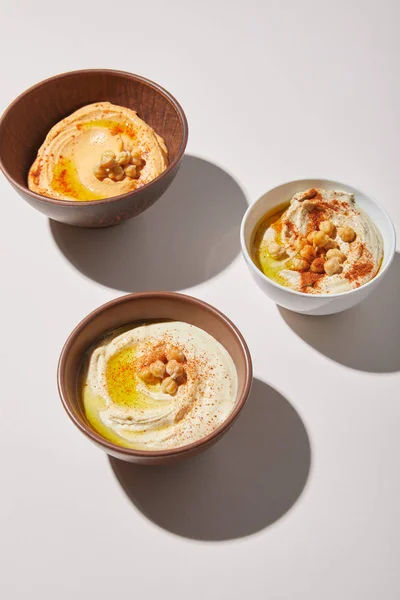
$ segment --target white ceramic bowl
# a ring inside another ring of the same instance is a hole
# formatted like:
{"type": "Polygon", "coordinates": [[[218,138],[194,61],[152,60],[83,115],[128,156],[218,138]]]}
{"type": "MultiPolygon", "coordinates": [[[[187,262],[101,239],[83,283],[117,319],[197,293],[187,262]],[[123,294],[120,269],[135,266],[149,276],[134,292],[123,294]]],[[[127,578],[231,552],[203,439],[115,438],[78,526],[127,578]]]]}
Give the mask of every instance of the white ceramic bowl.
{"type": "Polygon", "coordinates": [[[257,284],[274,302],[283,307],[296,312],[312,315],[324,315],[340,312],[356,305],[375,289],[385,275],[394,257],[396,246],[396,236],[393,224],[385,209],[375,200],[361,191],[355,188],[336,181],[321,179],[303,179],[285,183],[270,190],[250,206],[243,217],[240,234],[242,251],[247,264],[257,284]],[[301,292],[294,291],[275,282],[262,273],[254,263],[251,256],[251,245],[255,228],[264,215],[277,208],[287,201],[296,193],[309,188],[319,188],[345,191],[354,194],[356,202],[370,217],[379,229],[382,235],[384,243],[384,257],[380,271],[371,281],[353,290],[335,294],[325,294],[311,295],[301,292]]]}

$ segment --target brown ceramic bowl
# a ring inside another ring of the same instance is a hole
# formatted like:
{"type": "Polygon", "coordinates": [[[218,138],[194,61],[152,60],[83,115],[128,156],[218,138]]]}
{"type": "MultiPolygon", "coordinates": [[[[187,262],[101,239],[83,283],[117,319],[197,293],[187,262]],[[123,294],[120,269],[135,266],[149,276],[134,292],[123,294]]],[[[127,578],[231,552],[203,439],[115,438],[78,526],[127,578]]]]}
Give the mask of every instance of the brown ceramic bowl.
{"type": "Polygon", "coordinates": [[[231,426],[237,418],[247,399],[252,384],[252,363],[248,348],[241,334],[232,322],[218,310],[202,301],[192,297],[172,292],[148,292],[127,295],[104,304],[90,314],[76,327],[67,340],[61,353],[58,368],[58,389],[65,409],[76,426],[90,439],[107,453],[122,460],[144,464],[166,464],[195,455],[209,447],[219,439],[231,426]],[[220,342],[230,354],[235,364],[238,375],[238,390],[235,407],[224,423],[208,436],[188,445],[179,448],[160,451],[140,451],[122,447],[107,440],[95,431],[87,420],[81,403],[78,379],[85,353],[96,340],[108,332],[129,323],[153,319],[180,320],[200,327],[220,342]]]}
{"type": "Polygon", "coordinates": [[[137,75],[115,70],[82,70],[62,74],[43,81],[25,91],[7,108],[0,121],[0,168],[16,191],[32,206],[54,220],[82,227],[101,227],[113,225],[136,216],[152,205],[165,191],[175,177],[187,143],[188,129],[186,117],[178,102],[165,90],[157,84],[137,75]],[[51,199],[30,191],[27,185],[27,176],[38,150],[50,129],[58,122],[82,106],[99,101],[107,101],[136,110],[139,116],[164,138],[169,152],[169,166],[163,173],[151,182],[134,191],[105,200],[80,202],[51,199]]]}

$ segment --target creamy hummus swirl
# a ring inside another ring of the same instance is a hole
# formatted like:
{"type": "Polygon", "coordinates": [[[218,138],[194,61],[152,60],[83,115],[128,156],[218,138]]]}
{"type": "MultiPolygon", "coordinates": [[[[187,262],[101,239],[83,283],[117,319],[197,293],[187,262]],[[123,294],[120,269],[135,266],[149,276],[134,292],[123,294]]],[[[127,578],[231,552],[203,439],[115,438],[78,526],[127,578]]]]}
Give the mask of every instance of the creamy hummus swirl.
{"type": "Polygon", "coordinates": [[[157,450],[180,447],[191,443],[209,434],[225,421],[235,405],[237,390],[237,373],[232,359],[224,347],[206,332],[190,324],[173,321],[140,325],[122,333],[117,332],[101,341],[90,354],[83,378],[82,391],[85,412],[90,422],[103,436],[120,445],[145,450],[157,450]],[[180,347],[184,351],[186,379],[173,396],[163,392],[160,383],[147,384],[139,376],[140,369],[160,353],[171,347],[180,347]]]}
{"type": "Polygon", "coordinates": [[[354,195],[341,191],[314,189],[298,193],[293,196],[287,209],[275,218],[271,218],[267,225],[262,231],[256,244],[258,261],[264,273],[283,285],[297,291],[313,294],[346,292],[370,281],[379,271],[383,257],[383,239],[378,229],[368,215],[356,205],[354,195]],[[311,232],[318,231],[320,224],[324,221],[330,221],[334,226],[335,232],[332,240],[345,257],[339,272],[329,276],[325,273],[303,272],[296,271],[291,264],[298,253],[297,243],[300,238],[305,239],[311,232]],[[278,243],[286,251],[280,259],[274,259],[268,253],[268,244],[272,241],[278,243]],[[343,227],[351,227],[355,233],[355,239],[350,242],[343,241],[337,233],[343,227]]]}
{"type": "Polygon", "coordinates": [[[163,139],[132,110],[106,102],[98,102],[81,108],[55,125],[50,131],[38,152],[37,157],[28,174],[28,188],[42,195],[58,199],[83,201],[98,200],[111,197],[131,191],[151,181],[163,172],[168,164],[168,152],[163,139]],[[105,151],[112,151],[117,154],[124,150],[130,151],[134,148],[143,157],[144,165],[137,180],[126,177],[120,181],[112,181],[109,177],[99,180],[94,173],[94,168],[105,151]]]}

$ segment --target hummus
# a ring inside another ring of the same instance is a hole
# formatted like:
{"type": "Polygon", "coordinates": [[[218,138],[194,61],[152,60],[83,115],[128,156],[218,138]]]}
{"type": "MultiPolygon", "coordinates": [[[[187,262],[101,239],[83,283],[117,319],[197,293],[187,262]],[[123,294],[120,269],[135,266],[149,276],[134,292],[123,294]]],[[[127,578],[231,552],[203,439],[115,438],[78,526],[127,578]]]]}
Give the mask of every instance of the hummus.
{"type": "Polygon", "coordinates": [[[168,165],[168,152],[163,139],[132,110],[106,102],[98,102],[81,108],[55,125],[50,131],[41,147],[28,175],[28,183],[29,189],[39,194],[56,199],[81,201],[100,200],[129,192],[151,181],[162,173],[168,165]]]}
{"type": "Polygon", "coordinates": [[[206,436],[222,424],[234,408],[237,392],[237,373],[232,359],[224,347],[209,334],[195,326],[182,322],[171,321],[142,324],[123,332],[119,330],[101,340],[90,353],[82,374],[82,396],[85,413],[92,426],[104,437],[122,446],[143,450],[159,450],[176,448],[189,444],[206,436]]]}
{"type": "Polygon", "coordinates": [[[253,245],[253,258],[264,274],[282,285],[297,291],[312,294],[325,294],[346,292],[367,283],[379,272],[383,257],[383,242],[381,234],[368,215],[356,205],[354,195],[340,191],[317,189],[310,189],[294,195],[288,207],[271,216],[264,218],[256,230],[253,245]]]}

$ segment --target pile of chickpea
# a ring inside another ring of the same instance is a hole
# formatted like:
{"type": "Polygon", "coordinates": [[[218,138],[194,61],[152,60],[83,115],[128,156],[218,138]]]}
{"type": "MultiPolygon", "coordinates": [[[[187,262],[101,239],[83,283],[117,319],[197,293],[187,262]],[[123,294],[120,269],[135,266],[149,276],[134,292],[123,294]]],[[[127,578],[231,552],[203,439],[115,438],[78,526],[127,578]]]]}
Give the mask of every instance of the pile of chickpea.
{"type": "Polygon", "coordinates": [[[134,179],[138,178],[143,164],[139,151],[133,149],[130,151],[125,149],[116,155],[113,151],[109,150],[105,151],[101,157],[100,163],[96,164],[93,170],[95,177],[101,181],[107,177],[113,181],[120,181],[127,177],[134,179]]]}
{"type": "MultiPolygon", "coordinates": [[[[292,259],[293,270],[302,272],[310,270],[315,273],[324,273],[331,276],[337,273],[342,269],[342,265],[346,259],[346,255],[340,250],[337,242],[331,237],[335,232],[335,225],[329,220],[324,220],[319,225],[319,231],[312,231],[306,238],[300,237],[296,243],[296,249],[299,254],[292,259]]],[[[272,240],[267,246],[268,251],[272,258],[280,260],[284,259],[287,251],[281,246],[272,240]]],[[[345,242],[350,243],[354,241],[356,237],[356,233],[353,228],[347,226],[337,227],[337,235],[345,242]]]]}
{"type": "Polygon", "coordinates": [[[172,395],[176,394],[180,385],[186,382],[186,372],[183,365],[186,361],[186,357],[180,348],[174,348],[167,350],[162,358],[154,361],[147,366],[143,367],[139,372],[139,377],[148,384],[152,384],[161,383],[161,388],[163,392],[172,395]]]}

